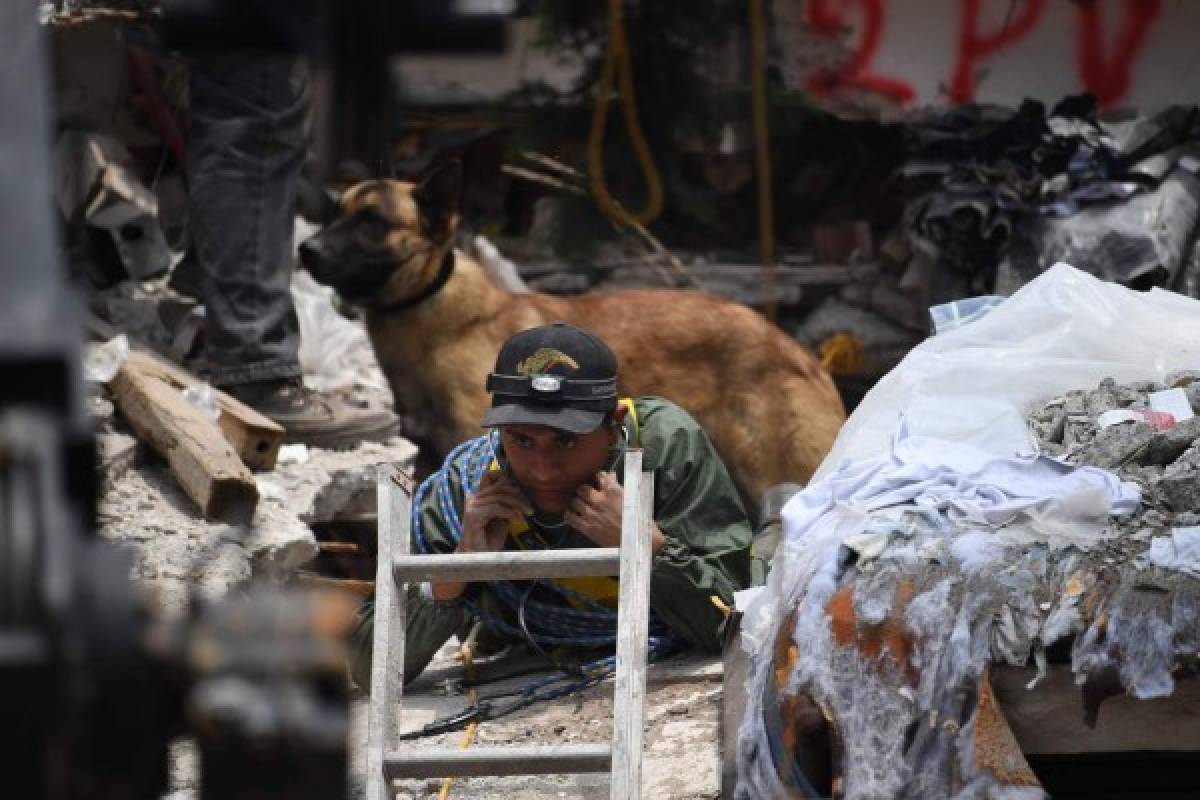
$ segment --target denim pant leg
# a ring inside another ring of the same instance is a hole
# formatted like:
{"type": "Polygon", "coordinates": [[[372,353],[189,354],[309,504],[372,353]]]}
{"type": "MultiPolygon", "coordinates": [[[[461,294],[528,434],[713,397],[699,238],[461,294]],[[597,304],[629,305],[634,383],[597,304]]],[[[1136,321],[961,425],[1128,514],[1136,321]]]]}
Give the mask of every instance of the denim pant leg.
{"type": "Polygon", "coordinates": [[[290,289],[293,266],[293,223],[298,179],[307,149],[309,126],[309,96],[304,65],[293,57],[239,51],[199,57],[190,63],[191,127],[189,141],[190,216],[196,261],[192,278],[207,309],[203,371],[214,384],[221,385],[299,376],[299,329],[290,289]]]}
{"type": "MultiPolygon", "coordinates": [[[[407,598],[405,640],[404,683],[407,684],[419,676],[435,655],[452,635],[466,628],[472,619],[472,614],[465,606],[437,603],[421,594],[418,586],[409,586],[407,598]]],[[[360,607],[350,638],[350,671],[355,684],[364,692],[370,692],[370,679],[373,657],[374,597],[370,597],[360,607]]]]}

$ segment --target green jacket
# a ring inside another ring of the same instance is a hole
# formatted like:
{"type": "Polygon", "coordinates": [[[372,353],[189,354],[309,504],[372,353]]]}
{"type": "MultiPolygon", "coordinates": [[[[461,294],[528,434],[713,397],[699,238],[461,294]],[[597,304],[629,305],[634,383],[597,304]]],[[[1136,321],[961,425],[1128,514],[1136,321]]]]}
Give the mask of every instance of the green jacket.
{"type": "MultiPolygon", "coordinates": [[[[694,646],[715,652],[721,647],[717,632],[724,615],[709,599],[714,594],[731,606],[733,592],[750,586],[752,528],[733,482],[707,434],[687,412],[664,398],[642,397],[633,401],[639,428],[635,432],[631,414],[626,417],[627,434],[643,448],[643,469],[654,474],[654,519],[668,540],[653,562],[650,591],[651,609],[676,633],[694,646]]],[[[433,491],[426,496],[418,510],[426,542],[433,552],[452,553],[456,546],[433,491]]],[[[450,470],[450,490],[456,508],[461,515],[464,503],[461,477],[457,470],[450,470]]],[[[589,547],[592,541],[568,528],[561,547],[589,547]]],[[[623,481],[623,470],[618,462],[616,476],[623,481]]],[[[477,589],[482,596],[488,593],[487,583],[477,589]]],[[[505,549],[518,547],[510,536],[505,549]]],[[[561,534],[542,532],[548,540],[561,534]]]]}

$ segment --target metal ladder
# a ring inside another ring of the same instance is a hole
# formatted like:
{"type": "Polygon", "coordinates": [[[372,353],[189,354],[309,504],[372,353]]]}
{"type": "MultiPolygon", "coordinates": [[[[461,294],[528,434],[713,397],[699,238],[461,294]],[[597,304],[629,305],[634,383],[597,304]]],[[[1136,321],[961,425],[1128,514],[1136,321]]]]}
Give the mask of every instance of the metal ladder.
{"type": "Polygon", "coordinates": [[[621,547],[438,555],[411,555],[410,512],[414,488],[410,479],[392,467],[382,467],[377,479],[378,545],[371,696],[368,715],[367,800],[392,800],[395,779],[416,778],[611,772],[611,800],[639,800],[647,653],[653,495],[652,474],[641,472],[642,450],[626,450],[621,547]],[[417,581],[525,580],[543,578],[620,575],[614,697],[613,744],[455,748],[397,747],[403,682],[407,583],[417,581]]]}

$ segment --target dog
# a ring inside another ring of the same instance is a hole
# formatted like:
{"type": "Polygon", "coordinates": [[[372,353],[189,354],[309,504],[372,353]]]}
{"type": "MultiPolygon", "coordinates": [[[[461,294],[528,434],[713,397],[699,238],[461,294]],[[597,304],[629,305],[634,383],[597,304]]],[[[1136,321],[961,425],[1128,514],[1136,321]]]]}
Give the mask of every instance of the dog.
{"type": "Polygon", "coordinates": [[[457,444],[481,433],[479,423],[490,403],[484,384],[501,344],[515,332],[561,320],[594,332],[611,347],[619,360],[618,389],[625,396],[653,394],[670,399],[691,413],[708,432],[752,515],[756,515],[764,490],[784,482],[806,483],[831,446],[846,414],[834,384],[812,353],[748,307],[700,292],[687,290],[625,290],[563,298],[540,293],[516,294],[497,286],[480,265],[452,247],[459,222],[460,168],[451,162],[418,183],[393,180],[364,181],[342,193],[338,218],[300,246],[300,260],[317,281],[333,287],[348,301],[363,306],[369,337],[394,394],[396,411],[405,421],[405,434],[419,446],[425,468],[434,467],[457,444]]]}

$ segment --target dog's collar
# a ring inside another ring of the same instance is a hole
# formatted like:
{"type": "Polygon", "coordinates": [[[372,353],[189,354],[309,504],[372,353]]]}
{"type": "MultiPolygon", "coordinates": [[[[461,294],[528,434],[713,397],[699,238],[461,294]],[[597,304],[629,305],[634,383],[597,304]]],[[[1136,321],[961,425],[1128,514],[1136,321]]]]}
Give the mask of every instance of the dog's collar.
{"type": "Polygon", "coordinates": [[[372,310],[385,313],[399,312],[413,308],[431,297],[443,288],[449,280],[454,270],[455,260],[453,247],[451,247],[443,259],[438,273],[434,280],[417,294],[412,297],[386,304],[375,304],[371,306],[372,310]]]}

